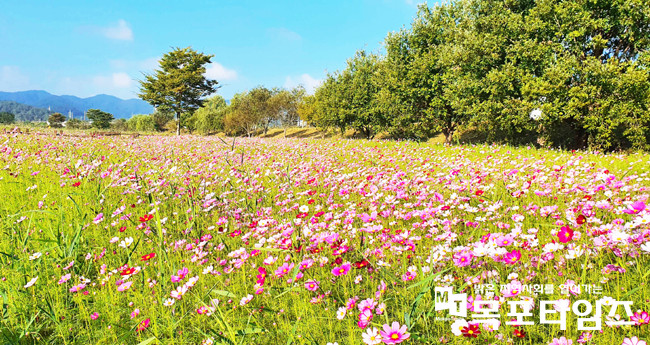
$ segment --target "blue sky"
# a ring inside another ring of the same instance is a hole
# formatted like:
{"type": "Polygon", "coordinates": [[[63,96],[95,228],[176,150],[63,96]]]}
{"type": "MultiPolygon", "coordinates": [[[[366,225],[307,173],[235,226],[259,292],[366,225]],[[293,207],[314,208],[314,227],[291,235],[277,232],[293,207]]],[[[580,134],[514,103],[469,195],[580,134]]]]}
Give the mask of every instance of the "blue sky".
{"type": "Polygon", "coordinates": [[[0,15],[0,91],[45,90],[54,94],[66,94],[85,97],[103,93],[125,98],[135,98],[142,73],[153,72],[159,58],[174,47],[191,46],[198,51],[215,55],[207,73],[223,86],[218,92],[226,98],[259,85],[270,87],[291,87],[301,84],[312,90],[327,73],[344,68],[346,59],[353,56],[357,49],[379,51],[386,33],[409,26],[417,11],[415,0],[293,1],[94,1],[73,1],[5,1],[0,15]]]}

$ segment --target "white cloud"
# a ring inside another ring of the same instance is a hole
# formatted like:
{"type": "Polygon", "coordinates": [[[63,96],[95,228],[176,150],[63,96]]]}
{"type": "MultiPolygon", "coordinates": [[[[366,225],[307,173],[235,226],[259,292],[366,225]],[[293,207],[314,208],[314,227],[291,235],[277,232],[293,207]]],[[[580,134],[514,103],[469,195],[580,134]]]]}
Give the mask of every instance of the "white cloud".
{"type": "Polygon", "coordinates": [[[308,74],[305,73],[296,78],[290,76],[286,77],[284,85],[285,88],[293,88],[299,85],[303,85],[309,94],[313,94],[315,90],[322,82],[322,80],[314,78],[308,74]]]}
{"type": "Polygon", "coordinates": [[[210,79],[213,79],[218,81],[225,80],[229,81],[236,80],[238,76],[235,70],[225,68],[224,66],[216,62],[214,62],[207,66],[205,76],[210,79]]]}
{"type": "Polygon", "coordinates": [[[288,29],[284,28],[270,28],[266,30],[268,31],[267,32],[272,38],[285,41],[297,42],[302,40],[302,37],[297,33],[288,29]]]}
{"type": "Polygon", "coordinates": [[[123,91],[129,89],[134,85],[133,80],[128,74],[123,72],[115,73],[109,75],[99,75],[92,77],[92,83],[96,90],[100,92],[113,91],[111,92],[119,91],[123,91]]]}
{"type": "Polygon", "coordinates": [[[131,86],[133,81],[129,75],[125,73],[121,72],[123,73],[116,73],[112,74],[112,81],[114,86],[120,88],[127,88],[131,86]]]}
{"type": "Polygon", "coordinates": [[[17,66],[0,66],[0,91],[12,92],[13,91],[23,91],[30,88],[30,81],[29,77],[23,74],[17,66]]]}
{"type": "Polygon", "coordinates": [[[133,39],[133,33],[127,22],[124,20],[120,19],[116,25],[102,29],[102,33],[109,39],[119,40],[132,41],[133,39]]]}

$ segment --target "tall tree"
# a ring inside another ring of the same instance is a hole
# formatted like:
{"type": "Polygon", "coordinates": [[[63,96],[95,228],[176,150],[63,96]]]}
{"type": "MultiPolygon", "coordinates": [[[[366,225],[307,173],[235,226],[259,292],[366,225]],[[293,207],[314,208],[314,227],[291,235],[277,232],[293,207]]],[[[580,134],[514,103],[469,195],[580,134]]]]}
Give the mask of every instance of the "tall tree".
{"type": "Polygon", "coordinates": [[[176,114],[177,122],[177,135],[180,135],[181,119],[182,114],[191,114],[204,104],[204,98],[217,91],[217,81],[205,78],[206,66],[214,55],[208,55],[197,52],[189,47],[181,49],[177,48],[164,55],[160,61],[160,68],[151,75],[146,75],[145,80],[141,82],[139,97],[155,107],[165,106],[171,109],[176,114]]]}
{"type": "Polygon", "coordinates": [[[92,127],[100,129],[106,129],[110,127],[111,121],[115,118],[112,114],[102,111],[98,109],[89,109],[86,114],[89,120],[92,121],[92,127]]]}

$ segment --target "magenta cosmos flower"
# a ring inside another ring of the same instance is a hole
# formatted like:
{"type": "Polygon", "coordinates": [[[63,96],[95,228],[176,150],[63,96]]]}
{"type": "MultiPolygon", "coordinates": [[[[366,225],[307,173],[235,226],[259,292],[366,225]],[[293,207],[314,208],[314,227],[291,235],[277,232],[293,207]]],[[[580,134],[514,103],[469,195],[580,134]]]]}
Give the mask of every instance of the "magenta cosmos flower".
{"type": "Polygon", "coordinates": [[[637,201],[631,204],[631,208],[622,211],[625,213],[628,214],[637,214],[646,209],[646,204],[642,201],[637,201]]]}
{"type": "Polygon", "coordinates": [[[317,290],[319,286],[319,282],[314,280],[310,280],[306,282],[305,281],[304,285],[307,290],[311,291],[315,291],[317,290]]]}
{"type": "Polygon", "coordinates": [[[453,260],[454,264],[458,267],[464,267],[470,265],[470,264],[472,260],[473,256],[470,252],[466,251],[464,251],[454,255],[453,260]]]}
{"type": "Polygon", "coordinates": [[[631,317],[630,318],[631,321],[635,322],[635,325],[640,326],[638,325],[649,324],[650,322],[650,315],[645,311],[641,311],[643,312],[637,312],[631,317]]]}
{"type": "Polygon", "coordinates": [[[385,344],[398,344],[402,342],[410,337],[410,333],[407,333],[407,329],[406,325],[401,325],[395,320],[390,327],[387,323],[383,325],[383,329],[380,333],[385,344]]]}
{"type": "Polygon", "coordinates": [[[513,264],[517,262],[521,259],[521,254],[519,250],[514,250],[510,252],[505,254],[503,259],[506,264],[513,264]]]}
{"type": "Polygon", "coordinates": [[[348,262],[345,263],[339,267],[337,267],[332,270],[332,274],[336,276],[346,275],[349,271],[351,268],[351,267],[350,263],[346,263],[348,262]]]}
{"type": "Polygon", "coordinates": [[[573,238],[574,232],[572,229],[567,226],[563,226],[560,230],[557,235],[561,243],[566,243],[570,241],[573,238]]]}

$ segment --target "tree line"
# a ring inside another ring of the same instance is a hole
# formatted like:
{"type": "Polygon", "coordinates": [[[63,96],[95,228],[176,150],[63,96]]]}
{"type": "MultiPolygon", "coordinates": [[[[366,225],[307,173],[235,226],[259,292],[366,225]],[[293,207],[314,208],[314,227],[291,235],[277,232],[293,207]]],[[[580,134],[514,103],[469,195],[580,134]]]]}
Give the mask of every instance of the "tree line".
{"type": "Polygon", "coordinates": [[[330,74],[312,96],[304,97],[300,112],[304,119],[322,128],[352,129],[370,139],[379,132],[387,132],[394,138],[424,140],[442,132],[449,143],[460,134],[472,133],[486,141],[519,144],[537,143],[564,148],[650,149],[650,51],[650,7],[642,0],[543,0],[457,0],[431,7],[422,4],[410,27],[389,34],[385,39],[382,55],[360,51],[347,61],[346,69],[330,74]]]}

